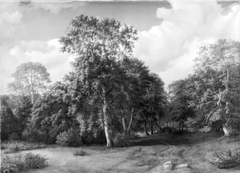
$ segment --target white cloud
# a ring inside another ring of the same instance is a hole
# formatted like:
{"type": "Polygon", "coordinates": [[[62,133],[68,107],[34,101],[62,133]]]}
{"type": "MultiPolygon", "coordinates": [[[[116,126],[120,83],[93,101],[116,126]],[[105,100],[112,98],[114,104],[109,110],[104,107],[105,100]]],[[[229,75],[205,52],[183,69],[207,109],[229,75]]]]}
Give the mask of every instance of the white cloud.
{"type": "Polygon", "coordinates": [[[23,16],[21,12],[17,11],[13,12],[9,12],[8,9],[10,5],[10,4],[5,3],[1,3],[0,6],[0,38],[0,42],[4,42],[11,38],[15,32],[16,32],[17,28],[16,26],[21,23],[22,17],[23,16]]]}
{"type": "Polygon", "coordinates": [[[82,6],[84,6],[85,3],[76,3],[78,4],[74,3],[51,3],[47,2],[49,3],[32,3],[35,9],[36,8],[41,8],[47,11],[49,11],[53,14],[55,15],[59,14],[62,10],[66,9],[70,9],[74,11],[75,10],[79,7],[82,6]]]}
{"type": "Polygon", "coordinates": [[[1,13],[0,16],[0,24],[2,24],[4,22],[11,24],[16,24],[21,22],[22,14],[18,11],[11,13],[5,11],[1,13]]]}
{"type": "Polygon", "coordinates": [[[207,40],[211,40],[223,38],[240,40],[240,4],[234,4],[224,9],[214,0],[193,1],[185,0],[170,0],[172,7],[171,9],[159,8],[157,11],[157,17],[164,20],[160,25],[154,26],[148,31],[139,32],[139,40],[136,44],[134,52],[136,57],[145,61],[151,70],[159,74],[167,85],[168,84],[175,80],[186,77],[192,70],[193,62],[192,62],[195,57],[199,47],[207,40]]]}

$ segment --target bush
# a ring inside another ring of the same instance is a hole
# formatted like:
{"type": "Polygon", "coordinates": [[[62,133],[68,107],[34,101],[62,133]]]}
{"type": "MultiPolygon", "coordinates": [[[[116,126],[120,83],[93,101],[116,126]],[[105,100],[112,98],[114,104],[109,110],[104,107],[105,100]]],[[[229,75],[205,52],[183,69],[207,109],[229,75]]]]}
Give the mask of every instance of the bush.
{"type": "Polygon", "coordinates": [[[9,136],[9,140],[12,141],[20,140],[20,139],[19,135],[15,132],[14,132],[9,136]]]}
{"type": "Polygon", "coordinates": [[[20,172],[24,170],[33,169],[39,169],[44,167],[48,165],[47,160],[46,158],[38,154],[26,153],[25,155],[19,154],[12,156],[6,156],[6,157],[2,159],[1,169],[1,173],[15,173],[20,172]]]}
{"type": "Polygon", "coordinates": [[[212,131],[212,127],[208,126],[204,126],[203,128],[199,129],[199,132],[203,133],[207,133],[212,131]]]}
{"type": "Polygon", "coordinates": [[[90,132],[87,134],[83,136],[81,136],[82,138],[82,142],[85,144],[102,144],[106,143],[106,140],[105,135],[103,131],[99,131],[97,132],[90,132]]]}
{"type": "Polygon", "coordinates": [[[117,133],[113,139],[114,146],[117,147],[125,147],[130,145],[130,140],[129,142],[130,138],[128,136],[121,134],[117,133]]]}
{"type": "Polygon", "coordinates": [[[74,152],[73,155],[76,156],[84,156],[88,154],[84,151],[82,150],[78,150],[74,152]]]}
{"type": "Polygon", "coordinates": [[[15,173],[19,172],[19,171],[16,165],[14,164],[2,164],[1,167],[1,173],[15,173]]]}
{"type": "Polygon", "coordinates": [[[79,131],[77,130],[75,130],[71,128],[70,129],[59,134],[56,139],[56,143],[62,146],[71,146],[76,147],[82,145],[82,141],[79,135],[79,131]]]}
{"type": "Polygon", "coordinates": [[[31,153],[26,153],[24,159],[25,167],[28,169],[39,169],[43,168],[48,165],[47,160],[46,158],[38,154],[34,154],[30,152],[31,153]]]}
{"type": "Polygon", "coordinates": [[[233,151],[228,150],[219,152],[213,152],[213,157],[215,158],[211,161],[208,161],[215,166],[220,169],[224,169],[236,167],[240,165],[240,149],[237,149],[233,151]]]}
{"type": "Polygon", "coordinates": [[[32,142],[41,142],[48,143],[48,135],[46,133],[39,131],[35,129],[27,129],[23,131],[22,134],[22,139],[25,140],[32,142]]]}

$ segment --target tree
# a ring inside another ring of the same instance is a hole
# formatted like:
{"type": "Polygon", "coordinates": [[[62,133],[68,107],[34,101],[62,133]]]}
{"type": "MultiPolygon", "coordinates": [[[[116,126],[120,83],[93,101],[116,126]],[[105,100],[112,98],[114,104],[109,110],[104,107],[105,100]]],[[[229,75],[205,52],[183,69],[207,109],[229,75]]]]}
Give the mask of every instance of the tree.
{"type": "Polygon", "coordinates": [[[18,133],[18,121],[16,117],[15,117],[11,108],[10,107],[9,102],[9,97],[7,96],[1,96],[0,98],[0,102],[1,110],[0,108],[1,125],[1,140],[5,140],[8,139],[9,135],[10,135],[14,132],[18,133]]]}
{"type": "Polygon", "coordinates": [[[194,117],[195,114],[193,108],[191,108],[189,104],[192,99],[191,97],[191,93],[189,93],[189,79],[191,78],[186,78],[188,79],[175,81],[170,84],[169,87],[170,100],[169,109],[171,120],[179,124],[179,129],[181,128],[183,131],[184,124],[188,119],[194,117]]]}
{"type": "Polygon", "coordinates": [[[124,86],[124,94],[121,95],[115,103],[115,107],[120,111],[121,122],[122,120],[123,131],[125,135],[130,135],[130,131],[132,126],[132,123],[138,121],[138,116],[140,112],[141,108],[141,104],[144,96],[147,92],[147,90],[150,86],[151,81],[151,77],[147,66],[145,66],[143,62],[135,58],[124,58],[122,64],[123,69],[124,67],[125,75],[125,80],[127,81],[124,86]]]}
{"type": "Polygon", "coordinates": [[[153,134],[154,127],[155,125],[159,127],[160,127],[160,121],[164,114],[164,106],[167,102],[166,93],[164,90],[164,84],[160,77],[156,74],[152,73],[148,74],[147,83],[145,78],[146,91],[143,94],[138,106],[139,106],[139,123],[144,125],[144,128],[147,135],[149,135],[147,125],[150,129],[150,133],[153,134]]]}
{"type": "Polygon", "coordinates": [[[196,73],[199,77],[199,81],[197,87],[202,90],[202,94],[199,101],[200,107],[205,109],[206,114],[206,119],[211,122],[220,121],[223,123],[223,129],[226,136],[231,135],[232,128],[235,122],[239,122],[239,114],[240,110],[239,106],[240,80],[240,43],[232,40],[227,40],[219,40],[212,44],[210,44],[201,48],[199,55],[196,59],[196,73]]]}
{"type": "Polygon", "coordinates": [[[34,62],[26,62],[28,63],[24,63],[17,67],[17,70],[11,75],[14,79],[14,81],[8,84],[8,89],[12,92],[18,95],[30,96],[31,98],[31,102],[34,103],[35,97],[46,89],[47,84],[50,83],[50,77],[49,79],[50,74],[48,73],[46,68],[41,64],[37,62],[33,63],[34,62]]]}
{"type": "Polygon", "coordinates": [[[93,17],[89,17],[82,15],[72,20],[67,31],[67,36],[60,39],[60,43],[62,43],[62,52],[71,52],[77,57],[72,64],[73,68],[73,73],[75,73],[73,82],[81,84],[81,92],[87,94],[87,97],[90,102],[98,101],[101,106],[103,117],[105,134],[108,148],[113,146],[112,129],[110,125],[112,121],[111,118],[111,105],[115,101],[119,94],[123,93],[123,87],[124,79],[123,81],[124,71],[121,66],[121,62],[124,57],[131,57],[134,44],[134,42],[137,38],[136,35],[137,31],[130,26],[124,25],[113,19],[100,19],[93,17]]]}
{"type": "Polygon", "coordinates": [[[30,128],[36,129],[48,135],[49,137],[49,141],[50,143],[54,143],[56,139],[56,136],[60,133],[69,129],[69,128],[73,128],[74,129],[79,127],[79,125],[76,119],[76,117],[71,116],[69,109],[71,98],[67,92],[67,85],[60,82],[55,82],[50,88],[48,92],[43,95],[41,99],[38,100],[35,104],[33,108],[31,123],[30,128]]]}
{"type": "Polygon", "coordinates": [[[18,120],[18,130],[19,132],[23,132],[24,129],[26,129],[30,122],[31,117],[32,109],[31,99],[27,96],[13,96],[9,98],[12,100],[12,101],[14,105],[13,112],[15,116],[18,120]]]}

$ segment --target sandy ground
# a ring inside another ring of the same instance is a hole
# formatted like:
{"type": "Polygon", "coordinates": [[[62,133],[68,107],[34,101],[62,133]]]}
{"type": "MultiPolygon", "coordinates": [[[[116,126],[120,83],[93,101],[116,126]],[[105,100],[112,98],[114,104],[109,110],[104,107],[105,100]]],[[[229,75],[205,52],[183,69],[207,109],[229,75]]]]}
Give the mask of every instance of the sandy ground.
{"type": "MultiPolygon", "coordinates": [[[[98,173],[163,173],[168,172],[163,170],[163,164],[168,161],[170,161],[175,164],[181,164],[185,163],[189,164],[189,168],[183,168],[175,169],[170,172],[177,173],[240,173],[240,166],[239,168],[224,170],[217,169],[208,162],[212,157],[212,151],[218,151],[222,149],[227,149],[240,148],[240,138],[222,138],[220,134],[188,134],[182,135],[158,134],[148,137],[144,137],[133,141],[133,146],[128,147],[108,149],[102,146],[96,146],[76,148],[64,148],[58,147],[35,150],[30,150],[34,153],[45,155],[49,160],[49,166],[44,169],[32,171],[32,170],[27,173],[98,173]],[[73,152],[78,150],[83,150],[88,154],[84,156],[73,156],[73,152]]],[[[30,152],[30,151],[25,151],[21,153],[30,152]]]]}

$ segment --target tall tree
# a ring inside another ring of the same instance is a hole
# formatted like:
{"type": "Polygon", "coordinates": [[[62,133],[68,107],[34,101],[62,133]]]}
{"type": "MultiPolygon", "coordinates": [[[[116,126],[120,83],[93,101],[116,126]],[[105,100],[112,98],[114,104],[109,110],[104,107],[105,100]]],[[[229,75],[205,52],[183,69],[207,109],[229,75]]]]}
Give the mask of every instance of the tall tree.
{"type": "Polygon", "coordinates": [[[50,77],[49,79],[50,74],[46,71],[48,70],[40,63],[38,62],[32,63],[34,62],[26,62],[28,63],[24,63],[17,67],[17,70],[11,75],[14,79],[14,81],[8,84],[8,89],[12,92],[18,95],[23,95],[32,97],[31,98],[31,102],[34,103],[34,97],[45,90],[48,83],[50,83],[50,77]]]}
{"type": "Polygon", "coordinates": [[[30,122],[31,117],[32,109],[31,99],[27,96],[11,96],[10,98],[14,105],[14,107],[13,112],[16,117],[18,120],[18,130],[19,132],[23,132],[24,129],[26,129],[30,122]]]}
{"type": "Polygon", "coordinates": [[[9,103],[10,101],[8,96],[0,96],[0,108],[1,126],[1,140],[5,140],[8,139],[9,135],[10,135],[14,132],[19,133],[18,128],[18,121],[16,117],[14,115],[9,103]]]}
{"type": "Polygon", "coordinates": [[[67,36],[60,39],[60,43],[62,43],[62,52],[71,52],[77,57],[72,64],[74,73],[76,74],[74,80],[75,84],[79,81],[83,86],[81,88],[82,92],[87,93],[89,100],[99,100],[101,105],[104,123],[105,134],[108,148],[113,146],[113,141],[112,130],[110,125],[112,120],[110,115],[111,105],[116,99],[119,94],[123,92],[123,82],[124,71],[121,66],[121,62],[124,57],[131,57],[134,44],[134,42],[137,38],[136,35],[137,31],[132,27],[121,23],[113,19],[108,19],[108,18],[101,20],[97,18],[81,15],[72,20],[67,31],[67,36]]]}
{"type": "Polygon", "coordinates": [[[171,110],[169,110],[171,118],[173,121],[179,124],[179,129],[181,128],[183,131],[184,124],[187,120],[189,118],[194,117],[194,109],[190,107],[189,103],[192,100],[191,93],[189,93],[189,83],[191,78],[188,78],[184,80],[180,80],[172,82],[169,86],[170,101],[169,108],[171,110]]]}
{"type": "Polygon", "coordinates": [[[214,121],[222,120],[223,124],[223,129],[226,136],[231,135],[231,133],[234,122],[239,122],[239,114],[240,110],[239,105],[239,97],[240,89],[239,91],[240,79],[240,43],[232,40],[227,40],[219,40],[212,44],[210,44],[201,48],[199,55],[196,59],[196,73],[200,78],[198,84],[198,88],[201,88],[203,91],[200,102],[200,106],[205,107],[206,115],[207,120],[214,121]]]}

